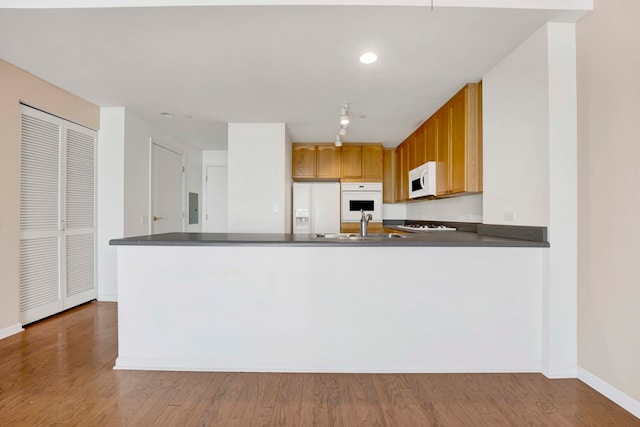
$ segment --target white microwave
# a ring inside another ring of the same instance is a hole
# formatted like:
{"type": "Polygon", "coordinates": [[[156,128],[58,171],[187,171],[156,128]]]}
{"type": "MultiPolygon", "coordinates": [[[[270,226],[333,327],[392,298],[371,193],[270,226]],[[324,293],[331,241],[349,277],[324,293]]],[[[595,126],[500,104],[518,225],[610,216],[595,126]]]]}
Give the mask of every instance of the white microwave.
{"type": "Polygon", "coordinates": [[[436,161],[429,161],[409,171],[408,183],[409,187],[409,198],[417,198],[427,196],[436,196],[436,161]]]}

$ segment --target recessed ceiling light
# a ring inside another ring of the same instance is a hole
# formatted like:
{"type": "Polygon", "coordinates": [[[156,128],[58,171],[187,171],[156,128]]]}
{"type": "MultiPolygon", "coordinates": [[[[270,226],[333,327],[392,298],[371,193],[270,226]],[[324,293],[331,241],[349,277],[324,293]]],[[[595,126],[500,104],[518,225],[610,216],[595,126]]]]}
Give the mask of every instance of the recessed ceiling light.
{"type": "Polygon", "coordinates": [[[371,52],[367,52],[360,56],[360,62],[364,64],[369,64],[373,63],[377,60],[377,56],[375,53],[371,52]]]}
{"type": "Polygon", "coordinates": [[[163,117],[172,118],[174,117],[174,114],[167,112],[163,112],[161,113],[160,113],[163,117]]]}

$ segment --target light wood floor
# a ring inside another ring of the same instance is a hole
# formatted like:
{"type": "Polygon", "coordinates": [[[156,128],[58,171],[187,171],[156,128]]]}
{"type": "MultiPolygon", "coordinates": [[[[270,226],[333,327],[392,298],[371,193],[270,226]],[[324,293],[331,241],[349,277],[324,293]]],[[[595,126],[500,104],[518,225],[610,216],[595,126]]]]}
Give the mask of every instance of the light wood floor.
{"type": "Polygon", "coordinates": [[[287,374],[113,371],[117,350],[117,304],[100,302],[85,305],[27,327],[26,331],[0,341],[0,426],[74,425],[195,426],[208,425],[231,426],[524,426],[640,426],[639,420],[578,380],[549,380],[539,374],[287,374]]]}

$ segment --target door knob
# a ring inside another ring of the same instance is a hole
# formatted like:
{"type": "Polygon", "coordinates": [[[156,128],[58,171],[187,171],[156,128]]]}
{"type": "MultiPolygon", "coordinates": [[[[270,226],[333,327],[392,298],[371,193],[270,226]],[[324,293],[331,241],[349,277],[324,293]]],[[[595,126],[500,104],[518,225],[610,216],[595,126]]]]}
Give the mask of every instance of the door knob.
{"type": "Polygon", "coordinates": [[[155,221],[163,219],[162,217],[154,216],[153,217],[153,221],[155,221]]]}

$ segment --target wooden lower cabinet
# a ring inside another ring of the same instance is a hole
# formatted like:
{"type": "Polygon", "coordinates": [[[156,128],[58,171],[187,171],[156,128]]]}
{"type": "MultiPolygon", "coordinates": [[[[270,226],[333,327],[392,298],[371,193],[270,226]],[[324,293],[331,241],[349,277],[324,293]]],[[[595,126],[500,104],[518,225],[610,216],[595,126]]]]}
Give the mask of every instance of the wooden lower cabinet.
{"type": "MultiPolygon", "coordinates": [[[[341,223],[340,232],[343,233],[352,233],[359,234],[360,230],[360,222],[354,223],[350,222],[346,223],[341,223]]],[[[368,226],[368,234],[375,233],[383,233],[383,227],[382,222],[370,222],[368,226]]]]}

